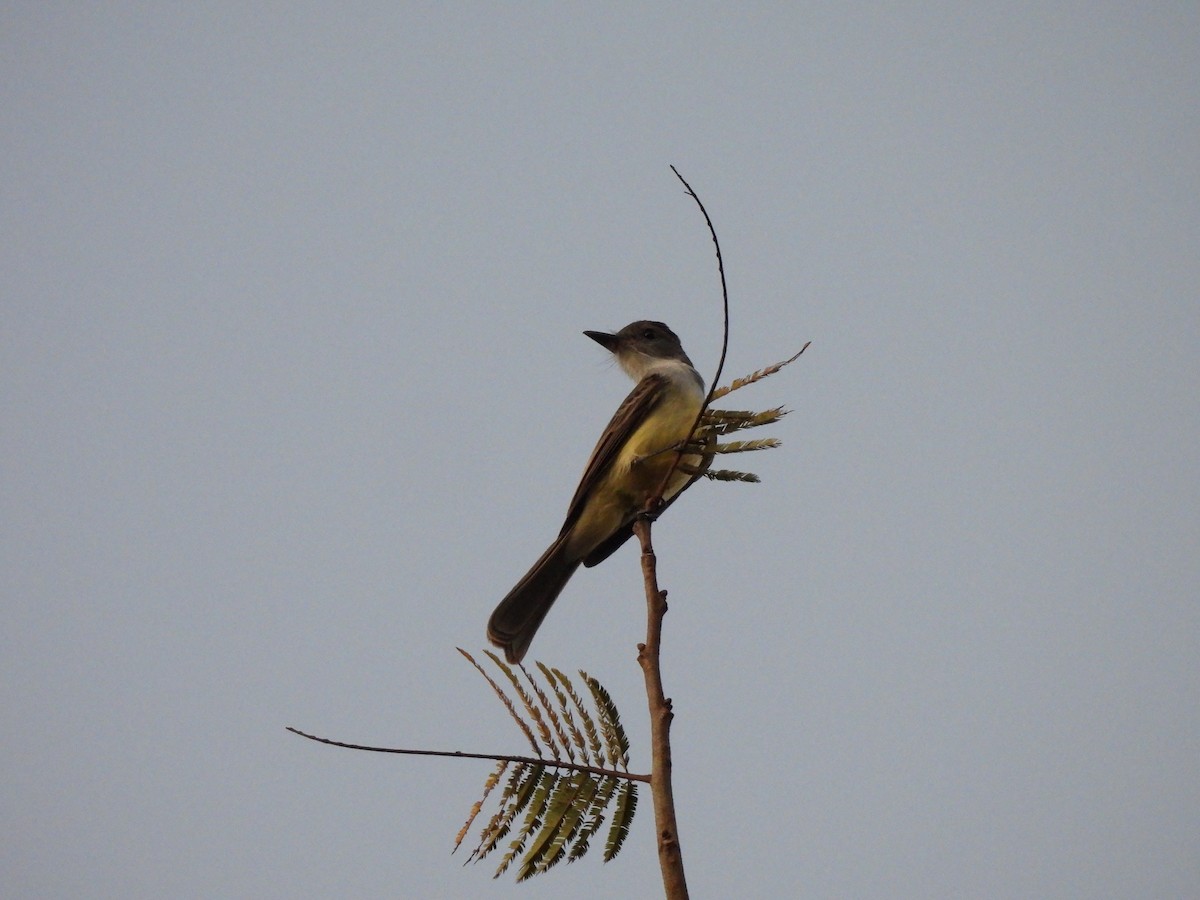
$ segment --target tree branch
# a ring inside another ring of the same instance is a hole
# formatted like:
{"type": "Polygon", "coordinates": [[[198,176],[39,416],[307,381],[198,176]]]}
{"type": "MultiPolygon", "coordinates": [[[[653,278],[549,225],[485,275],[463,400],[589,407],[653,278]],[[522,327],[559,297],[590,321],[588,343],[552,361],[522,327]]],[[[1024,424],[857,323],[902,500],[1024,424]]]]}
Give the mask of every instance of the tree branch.
{"type": "Polygon", "coordinates": [[[671,701],[664,695],[660,663],[662,624],[667,609],[666,592],[659,589],[656,574],[656,559],[651,542],[651,517],[643,514],[634,522],[633,529],[640,541],[642,553],[641,559],[647,603],[647,633],[645,643],[639,645],[638,661],[643,670],[647,692],[651,732],[652,774],[650,782],[656,823],[658,853],[666,897],[670,900],[687,900],[688,896],[674,806],[671,771],[672,767],[669,733],[673,715],[671,701]]]}

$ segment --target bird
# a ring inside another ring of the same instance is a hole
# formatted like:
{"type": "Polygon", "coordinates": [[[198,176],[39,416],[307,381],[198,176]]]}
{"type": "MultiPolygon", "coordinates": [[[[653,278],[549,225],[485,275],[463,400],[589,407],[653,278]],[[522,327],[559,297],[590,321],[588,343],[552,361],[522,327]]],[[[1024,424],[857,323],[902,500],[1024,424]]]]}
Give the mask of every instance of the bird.
{"type": "Polygon", "coordinates": [[[677,452],[690,436],[706,399],[704,382],[686,354],[677,335],[661,321],[638,320],[613,333],[590,331],[582,332],[612,353],[622,370],[637,383],[617,409],[590,456],[558,536],[492,612],[487,628],[488,640],[503,650],[508,663],[520,663],[551,607],[579,566],[591,567],[605,560],[631,536],[633,522],[661,487],[663,502],[671,502],[711,460],[711,454],[683,453],[680,463],[692,472],[676,467],[677,452]],[[674,465],[668,484],[662,484],[674,465]]]}

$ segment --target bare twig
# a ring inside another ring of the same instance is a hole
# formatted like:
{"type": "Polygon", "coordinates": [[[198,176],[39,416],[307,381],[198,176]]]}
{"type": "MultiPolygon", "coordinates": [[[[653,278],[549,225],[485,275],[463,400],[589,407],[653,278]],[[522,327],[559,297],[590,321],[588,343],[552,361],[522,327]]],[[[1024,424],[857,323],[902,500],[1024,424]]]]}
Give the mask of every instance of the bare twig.
{"type": "Polygon", "coordinates": [[[673,715],[671,700],[665,696],[662,681],[660,658],[662,626],[667,607],[666,592],[659,589],[656,576],[656,559],[651,542],[651,518],[644,515],[635,521],[633,529],[640,541],[642,553],[641,559],[647,603],[647,633],[645,643],[639,645],[638,661],[644,673],[650,718],[652,763],[651,790],[655,816],[659,859],[666,897],[670,900],[686,900],[688,895],[676,820],[671,774],[672,762],[669,734],[673,715]]]}
{"type": "Polygon", "coordinates": [[[712,380],[709,393],[701,412],[709,405],[724,368],[727,352],[729,336],[729,306],[727,285],[723,265],[723,259],[714,225],[704,205],[696,193],[672,164],[672,171],[684,186],[688,194],[694,199],[703,215],[713,240],[722,292],[723,312],[723,331],[722,348],[717,368],[712,380]]]}
{"type": "Polygon", "coordinates": [[[647,513],[653,514],[656,509],[661,512],[662,496],[674,473],[683,459],[683,446],[691,442],[704,414],[712,400],[725,365],[729,338],[729,306],[727,285],[723,265],[723,258],[714,225],[703,203],[690,185],[673,165],[669,167],[686,189],[687,194],[693,198],[703,215],[713,240],[722,292],[723,318],[723,328],[722,347],[716,371],[710,383],[710,389],[697,415],[687,440],[682,443],[672,465],[668,469],[655,495],[649,498],[646,509],[647,513]]]}

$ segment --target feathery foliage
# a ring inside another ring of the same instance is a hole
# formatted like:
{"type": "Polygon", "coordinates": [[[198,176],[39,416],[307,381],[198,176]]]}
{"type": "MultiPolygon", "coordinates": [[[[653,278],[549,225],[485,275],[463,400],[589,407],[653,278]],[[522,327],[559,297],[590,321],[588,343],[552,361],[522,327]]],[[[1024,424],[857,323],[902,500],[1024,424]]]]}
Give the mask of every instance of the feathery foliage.
{"type": "Polygon", "coordinates": [[[734,470],[716,469],[711,469],[703,472],[704,477],[714,480],[721,481],[753,483],[758,483],[762,480],[757,475],[753,473],[734,470]]]}
{"type": "Polygon", "coordinates": [[[756,371],[742,378],[737,379],[728,386],[718,388],[713,392],[711,400],[716,400],[732,392],[762,379],[777,372],[787,365],[794,361],[807,349],[810,343],[806,343],[798,352],[788,359],[756,371]]]}
{"type": "Polygon", "coordinates": [[[576,690],[570,678],[559,669],[536,663],[541,680],[523,666],[513,667],[491,651],[484,651],[501,674],[495,679],[472,655],[460,649],[494,690],[533,747],[538,760],[525,762],[501,761],[486,779],[482,798],[474,804],[454,843],[456,851],[493,793],[499,788],[497,809],[480,831],[479,841],[466,862],[481,861],[510,838],[494,876],[499,877],[518,859],[518,882],[545,871],[564,859],[571,863],[586,854],[592,837],[600,830],[611,807],[612,821],[604,841],[604,861],[615,858],[627,837],[637,803],[636,783],[648,777],[629,774],[629,743],[617,709],[606,689],[586,672],[580,672],[590,703],[576,690]]]}
{"type": "MultiPolygon", "coordinates": [[[[704,456],[704,463],[698,467],[680,464],[679,468],[696,479],[702,475],[710,480],[758,483],[760,479],[753,473],[721,469],[711,469],[708,465],[715,454],[748,452],[775,448],[781,446],[781,441],[775,438],[766,438],[744,441],[717,442],[715,438],[746,429],[772,424],[788,413],[782,406],[762,411],[705,409],[688,449],[704,456]]],[[[713,391],[710,402],[741,388],[761,380],[775,373],[799,357],[809,347],[807,342],[796,354],[784,361],[762,368],[713,391]]]]}

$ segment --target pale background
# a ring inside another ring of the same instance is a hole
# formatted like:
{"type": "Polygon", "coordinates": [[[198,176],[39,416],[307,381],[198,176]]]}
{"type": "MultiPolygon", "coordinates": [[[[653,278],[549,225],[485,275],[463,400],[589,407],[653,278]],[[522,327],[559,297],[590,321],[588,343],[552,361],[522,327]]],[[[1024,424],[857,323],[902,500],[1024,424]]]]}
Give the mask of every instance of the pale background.
{"type": "MultiPolygon", "coordinates": [[[[771,430],[786,446],[748,459],[763,485],[699,485],[657,527],[662,582],[671,592],[664,670],[676,707],[676,789],[687,872],[696,898],[1176,898],[1200,893],[1200,9],[1193,3],[1037,3],[993,4],[458,4],[6,4],[0,18],[3,472],[0,888],[6,897],[658,897],[649,795],[623,857],[604,867],[597,856],[522,887],[448,852],[489,766],[335,751],[286,734],[287,724],[354,741],[464,750],[524,750],[519,734],[454,646],[480,650],[487,613],[553,537],[590,447],[629,384],[581,332],[651,316],[670,323],[707,376],[719,348],[719,296],[709,235],[667,166],[675,163],[706,200],[723,241],[734,308],[731,377],[814,345],[793,367],[738,396],[740,405],[789,404],[796,412],[771,430]]],[[[647,737],[635,650],[643,619],[636,553],[630,548],[571,583],[534,645],[533,656],[598,675],[622,706],[644,770],[647,737]]]]}

